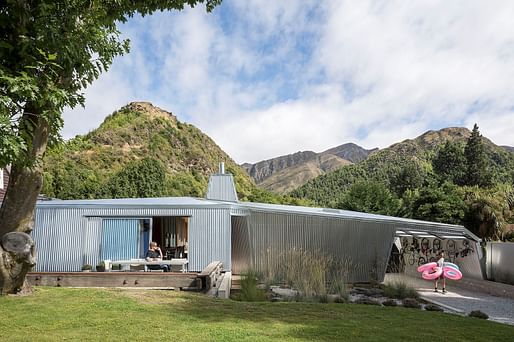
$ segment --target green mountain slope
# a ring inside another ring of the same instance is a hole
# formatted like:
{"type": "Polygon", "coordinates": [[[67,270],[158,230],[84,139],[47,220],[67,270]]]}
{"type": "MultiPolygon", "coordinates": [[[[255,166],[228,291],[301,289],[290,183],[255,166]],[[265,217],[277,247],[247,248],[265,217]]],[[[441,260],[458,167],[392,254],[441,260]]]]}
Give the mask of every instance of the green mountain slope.
{"type": "Polygon", "coordinates": [[[178,121],[173,114],[145,102],[133,102],[111,115],[96,129],[84,136],[78,136],[66,143],[48,151],[45,161],[44,186],[43,191],[47,196],[64,199],[105,198],[173,196],[204,196],[206,189],[209,175],[218,171],[219,162],[225,162],[226,170],[234,175],[239,198],[243,200],[258,200],[279,202],[283,199],[256,188],[255,184],[242,168],[217,146],[213,140],[192,125],[178,121]]]}
{"type": "MultiPolygon", "coordinates": [[[[361,181],[373,180],[386,184],[389,189],[394,190],[398,193],[402,193],[405,189],[419,187],[433,176],[431,161],[441,145],[448,141],[464,146],[471,133],[467,128],[446,128],[438,131],[429,131],[414,139],[409,139],[373,153],[365,160],[360,163],[343,167],[333,172],[311,180],[291,193],[295,197],[306,198],[312,200],[318,205],[330,207],[336,207],[344,197],[347,190],[353,185],[361,181]]],[[[489,159],[491,168],[495,183],[512,183],[514,175],[514,154],[510,153],[503,148],[496,145],[486,138],[482,137],[486,153],[489,159]]]]}

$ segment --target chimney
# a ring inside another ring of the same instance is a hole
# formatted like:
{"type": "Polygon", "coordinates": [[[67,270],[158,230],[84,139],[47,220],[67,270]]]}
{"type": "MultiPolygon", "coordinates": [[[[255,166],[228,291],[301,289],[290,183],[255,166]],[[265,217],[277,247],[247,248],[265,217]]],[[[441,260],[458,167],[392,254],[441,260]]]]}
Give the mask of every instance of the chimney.
{"type": "Polygon", "coordinates": [[[206,199],[213,200],[225,201],[234,202],[238,202],[237,194],[232,174],[226,173],[225,172],[224,162],[219,162],[219,173],[210,176],[207,190],[206,199]]]}

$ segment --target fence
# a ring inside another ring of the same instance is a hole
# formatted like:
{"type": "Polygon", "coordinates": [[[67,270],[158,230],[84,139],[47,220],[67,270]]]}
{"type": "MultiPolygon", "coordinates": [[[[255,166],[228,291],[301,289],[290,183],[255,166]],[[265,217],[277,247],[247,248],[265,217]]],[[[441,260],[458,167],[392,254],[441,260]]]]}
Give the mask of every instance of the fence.
{"type": "Polygon", "coordinates": [[[486,246],[486,270],[487,278],[490,280],[514,285],[514,263],[512,262],[514,259],[514,243],[506,242],[488,242],[486,246]]]}

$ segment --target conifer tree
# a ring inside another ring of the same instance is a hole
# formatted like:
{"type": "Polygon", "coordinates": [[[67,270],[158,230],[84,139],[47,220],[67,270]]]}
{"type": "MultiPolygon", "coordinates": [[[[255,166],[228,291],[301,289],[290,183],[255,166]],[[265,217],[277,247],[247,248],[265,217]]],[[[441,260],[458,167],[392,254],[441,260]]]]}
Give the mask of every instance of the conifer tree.
{"type": "Polygon", "coordinates": [[[466,160],[466,185],[474,186],[475,185],[482,187],[486,187],[492,184],[491,176],[488,165],[489,164],[487,156],[485,152],[481,134],[478,129],[478,125],[475,123],[473,130],[465,148],[464,153],[466,160]]]}
{"type": "Polygon", "coordinates": [[[440,148],[432,162],[433,169],[441,181],[449,181],[457,185],[461,185],[466,183],[465,175],[467,166],[466,161],[462,147],[457,143],[446,141],[446,143],[440,148]]]}

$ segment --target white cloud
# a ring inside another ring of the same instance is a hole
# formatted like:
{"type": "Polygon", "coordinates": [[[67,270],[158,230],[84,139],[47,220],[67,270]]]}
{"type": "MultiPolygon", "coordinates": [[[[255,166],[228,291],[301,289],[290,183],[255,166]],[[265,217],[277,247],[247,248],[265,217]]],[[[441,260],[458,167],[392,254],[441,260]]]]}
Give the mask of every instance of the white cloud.
{"type": "Polygon", "coordinates": [[[97,126],[106,114],[133,100],[146,100],[175,113],[180,118],[196,125],[210,136],[238,162],[252,162],[302,150],[318,151],[351,141],[368,148],[383,147],[407,138],[413,138],[427,130],[478,123],[483,134],[499,144],[512,145],[514,94],[514,32],[510,19],[514,16],[514,3],[507,1],[416,1],[268,1],[226,1],[212,13],[207,15],[202,7],[177,13],[161,13],[148,17],[135,19],[121,29],[132,41],[132,53],[116,60],[113,68],[87,91],[87,114],[72,117],[70,112],[65,115],[65,136],[85,132],[97,126]]]}

